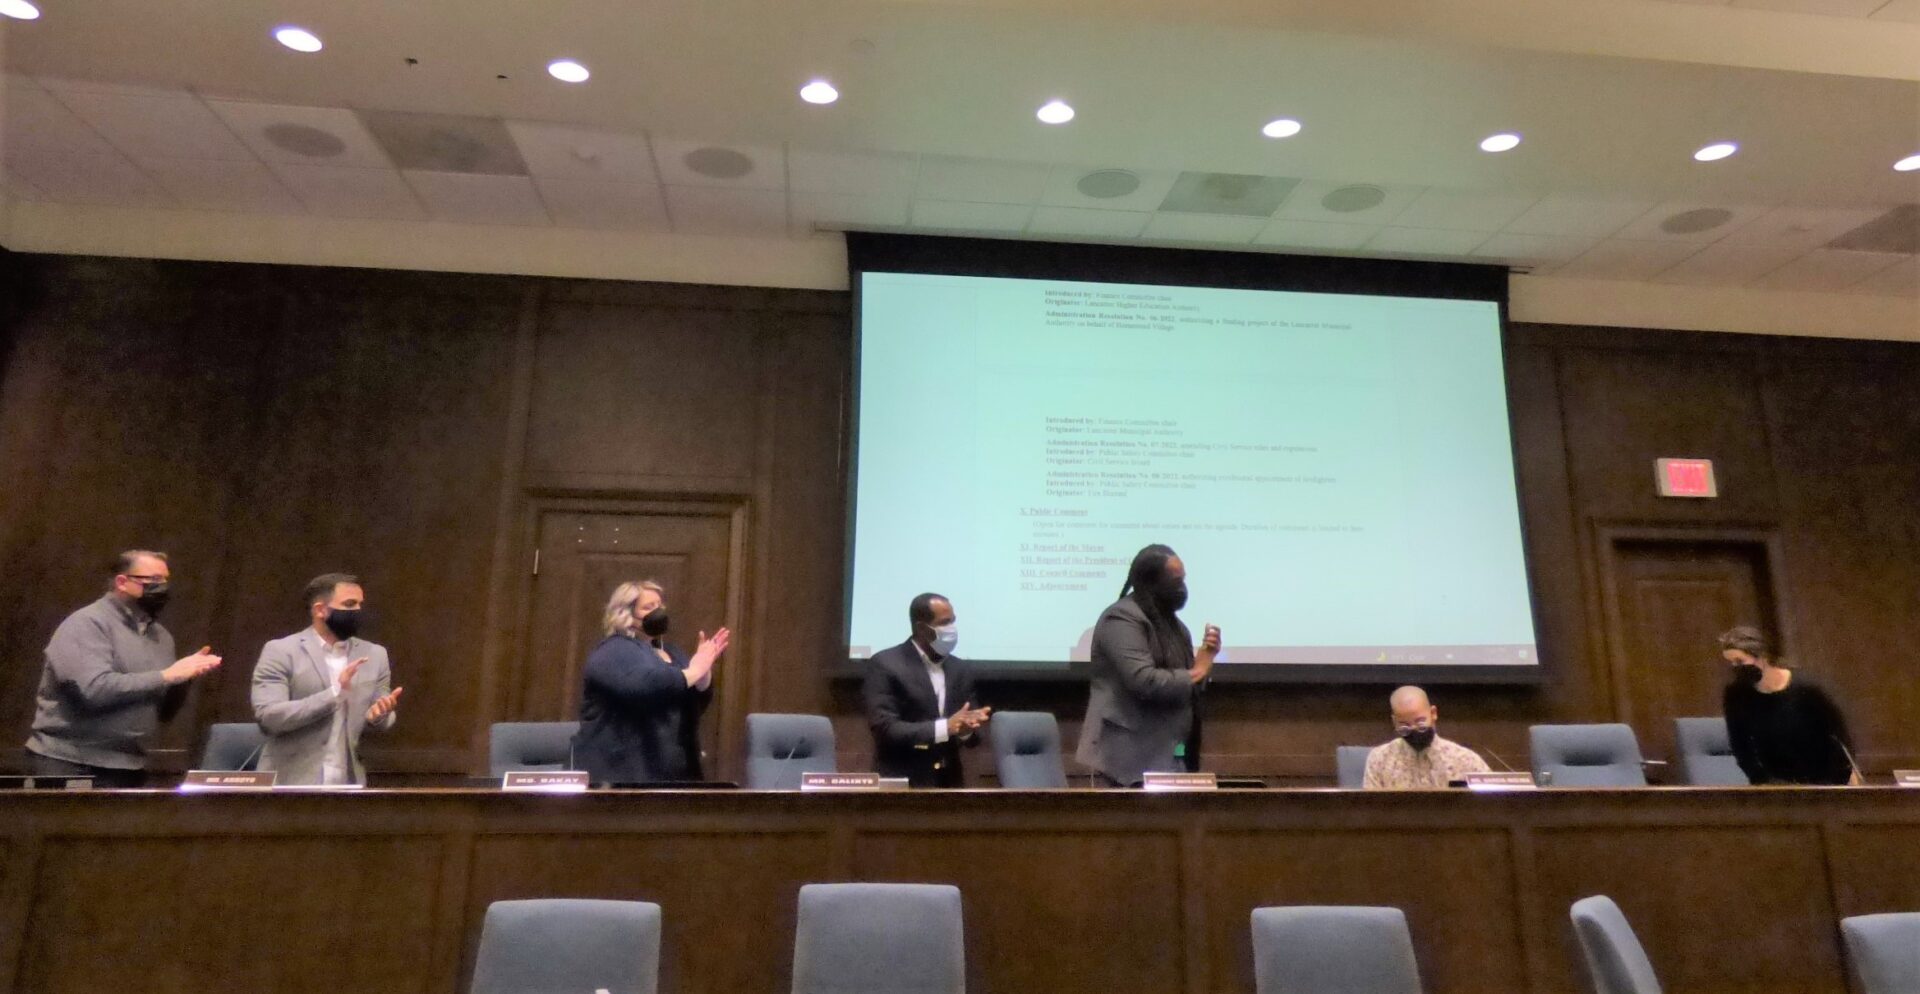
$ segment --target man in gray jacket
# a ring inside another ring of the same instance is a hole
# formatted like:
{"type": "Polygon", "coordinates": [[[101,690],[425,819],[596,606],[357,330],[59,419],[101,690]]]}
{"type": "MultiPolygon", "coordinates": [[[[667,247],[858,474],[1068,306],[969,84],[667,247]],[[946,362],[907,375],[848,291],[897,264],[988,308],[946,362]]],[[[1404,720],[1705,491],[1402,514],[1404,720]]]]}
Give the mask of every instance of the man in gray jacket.
{"type": "Polygon", "coordinates": [[[366,594],[355,576],[331,572],[315,578],[304,590],[310,627],[265,645],[252,677],[251,700],[257,722],[268,737],[258,768],[276,772],[279,785],[364,785],[367,776],[357,748],[364,728],[390,729],[395,722],[400,688],[389,690],[391,679],[387,649],[358,637],[366,594]]]}
{"type": "Polygon", "coordinates": [[[47,645],[31,734],[26,743],[30,770],[37,776],[91,776],[99,788],[127,788],[145,786],[147,758],[141,739],[177,713],[185,699],[188,682],[215,669],[222,661],[207,648],[176,661],[173,637],[156,619],[170,596],[170,568],[164,552],[130,549],[115,558],[110,589],[104,596],[65,618],[47,645]]]}
{"type": "Polygon", "coordinates": [[[1195,698],[1210,672],[1220,646],[1220,629],[1209,624],[1196,652],[1187,628],[1175,615],[1187,602],[1184,563],[1165,545],[1149,545],[1135,556],[1119,600],[1104,610],[1093,631],[1089,702],[1075,759],[1094,770],[1096,783],[1107,787],[1140,785],[1146,771],[1182,771],[1174,751],[1193,730],[1195,698]]]}

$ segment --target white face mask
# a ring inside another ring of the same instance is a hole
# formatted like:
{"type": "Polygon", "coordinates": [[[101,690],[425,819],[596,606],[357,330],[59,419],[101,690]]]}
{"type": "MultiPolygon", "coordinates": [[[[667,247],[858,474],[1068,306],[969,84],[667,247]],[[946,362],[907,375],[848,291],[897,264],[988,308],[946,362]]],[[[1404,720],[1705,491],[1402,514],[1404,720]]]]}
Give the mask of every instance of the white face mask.
{"type": "Polygon", "coordinates": [[[933,651],[943,657],[952,654],[958,643],[957,626],[953,624],[933,628],[934,637],[932,647],[933,651]]]}

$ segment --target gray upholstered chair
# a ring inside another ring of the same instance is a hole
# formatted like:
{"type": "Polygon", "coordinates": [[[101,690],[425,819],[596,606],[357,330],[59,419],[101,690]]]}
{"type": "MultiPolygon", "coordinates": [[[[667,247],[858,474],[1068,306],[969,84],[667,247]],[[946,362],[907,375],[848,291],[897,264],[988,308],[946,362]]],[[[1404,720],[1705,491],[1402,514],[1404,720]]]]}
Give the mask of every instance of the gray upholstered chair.
{"type": "Polygon", "coordinates": [[[510,771],[558,771],[570,769],[572,761],[572,740],[579,727],[579,722],[505,722],[492,724],[489,731],[490,776],[497,778],[510,771]]]}
{"type": "Polygon", "coordinates": [[[1577,901],[1571,906],[1570,915],[1581,954],[1581,962],[1588,980],[1588,989],[1595,994],[1662,994],[1662,989],[1651,964],[1633,930],[1615,902],[1604,896],[1593,896],[1577,901]]]}
{"type": "Polygon", "coordinates": [[[1675,739],[1678,765],[1682,783],[1693,786],[1744,786],[1750,783],[1734,756],[1725,719],[1719,717],[1681,717],[1675,719],[1675,739]]]}
{"type": "Polygon", "coordinates": [[[1848,953],[1863,994],[1913,994],[1920,991],[1920,913],[1887,913],[1850,917],[1842,920],[1841,927],[1848,953]]]}
{"type": "Polygon", "coordinates": [[[830,719],[819,715],[756,713],[747,715],[747,789],[799,789],[803,772],[837,772],[834,735],[830,719]]]}
{"type": "Polygon", "coordinates": [[[1529,730],[1532,771],[1538,780],[1543,773],[1552,775],[1550,785],[1556,787],[1641,787],[1647,784],[1637,739],[1629,725],[1617,724],[1536,725],[1529,730]]]}
{"type": "Polygon", "coordinates": [[[996,762],[997,776],[1001,787],[1015,789],[1059,789],[1068,787],[1058,724],[1053,714],[1045,712],[997,712],[991,716],[988,730],[996,762]]]}
{"type": "Polygon", "coordinates": [[[469,994],[525,994],[529,992],[592,992],[603,989],[615,994],[656,994],[660,961],[661,907],[654,903],[576,899],[497,901],[487,909],[469,994]]]}
{"type": "Polygon", "coordinates": [[[793,994],[857,994],[861,992],[910,992],[914,994],[965,994],[965,955],[961,897],[959,889],[949,885],[850,883],[805,885],[800,890],[793,967],[793,994]]]}
{"type": "Polygon", "coordinates": [[[211,725],[198,769],[224,771],[248,771],[256,769],[260,751],[266,740],[264,732],[253,722],[221,723],[211,725]]]}
{"type": "Polygon", "coordinates": [[[1422,994],[1422,987],[1405,913],[1394,907],[1258,907],[1252,911],[1252,934],[1257,994],[1422,994]]]}
{"type": "Polygon", "coordinates": [[[1336,748],[1336,769],[1338,786],[1343,789],[1359,789],[1364,786],[1365,772],[1367,760],[1374,747],[1343,745],[1336,748]]]}

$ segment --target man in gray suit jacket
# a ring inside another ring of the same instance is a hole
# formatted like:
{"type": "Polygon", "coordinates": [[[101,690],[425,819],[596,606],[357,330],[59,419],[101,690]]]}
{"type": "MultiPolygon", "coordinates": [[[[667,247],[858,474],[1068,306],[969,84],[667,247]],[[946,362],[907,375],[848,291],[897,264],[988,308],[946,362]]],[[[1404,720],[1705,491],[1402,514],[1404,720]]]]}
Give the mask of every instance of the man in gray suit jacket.
{"type": "Polygon", "coordinates": [[[1094,770],[1096,781],[1107,787],[1139,785],[1146,771],[1181,771],[1174,750],[1192,730],[1195,698],[1210,672],[1220,645],[1220,629],[1210,624],[1196,653],[1187,627],[1174,615],[1186,604],[1185,567],[1179,558],[1165,545],[1150,545],[1134,557],[1121,598],[1103,611],[1093,631],[1089,703],[1075,759],[1094,770]]]}
{"type": "Polygon", "coordinates": [[[328,573],[314,579],[305,590],[311,627],[266,644],[253,674],[251,698],[256,720],[267,736],[258,769],[277,772],[279,784],[306,785],[365,784],[366,773],[357,745],[365,728],[388,729],[394,725],[400,689],[389,690],[391,676],[386,648],[356,637],[364,609],[364,589],[352,574],[328,573]]]}

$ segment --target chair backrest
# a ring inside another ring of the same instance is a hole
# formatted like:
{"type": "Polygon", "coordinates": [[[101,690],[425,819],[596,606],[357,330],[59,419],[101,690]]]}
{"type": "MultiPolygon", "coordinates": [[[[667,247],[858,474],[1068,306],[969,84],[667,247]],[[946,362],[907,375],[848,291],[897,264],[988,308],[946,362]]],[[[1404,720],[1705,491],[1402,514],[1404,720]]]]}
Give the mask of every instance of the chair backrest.
{"type": "Polygon", "coordinates": [[[557,771],[569,769],[572,761],[572,741],[579,728],[578,721],[557,722],[505,722],[492,724],[489,731],[489,775],[497,778],[510,771],[557,771]]]}
{"type": "Polygon", "coordinates": [[[660,956],[661,907],[654,903],[577,899],[497,901],[487,909],[469,994],[524,994],[528,992],[576,991],[588,994],[601,988],[616,994],[657,994],[660,956]]]}
{"type": "Polygon", "coordinates": [[[210,726],[207,740],[198,769],[224,771],[254,770],[257,766],[259,753],[266,740],[265,734],[254,722],[220,723],[210,726]]]}
{"type": "Polygon", "coordinates": [[[965,994],[965,958],[961,895],[957,887],[946,885],[851,883],[805,885],[800,890],[793,967],[793,994],[847,994],[885,991],[918,994],[965,994]]]}
{"type": "Polygon", "coordinates": [[[1616,903],[1605,895],[1580,899],[1571,906],[1570,916],[1581,953],[1581,960],[1593,994],[1662,994],[1662,989],[1640,942],[1616,903]]]}
{"type": "Polygon", "coordinates": [[[837,772],[834,735],[830,719],[817,715],[757,713],[747,715],[747,789],[799,789],[803,772],[837,772]]]}
{"type": "Polygon", "coordinates": [[[1361,789],[1364,785],[1366,763],[1374,747],[1343,745],[1336,748],[1336,769],[1338,786],[1343,789],[1361,789]]]}
{"type": "Polygon", "coordinates": [[[1537,778],[1543,773],[1551,774],[1551,786],[1624,787],[1647,786],[1637,737],[1628,725],[1616,724],[1536,725],[1530,728],[1531,769],[1537,778]]]}
{"type": "Polygon", "coordinates": [[[1887,913],[1851,917],[1841,920],[1842,931],[1854,971],[1860,982],[1862,994],[1913,994],[1920,989],[1920,913],[1887,913]]]}
{"type": "Polygon", "coordinates": [[[1395,907],[1260,907],[1252,911],[1252,932],[1257,994],[1421,994],[1422,988],[1410,933],[1404,913],[1395,907]]]}
{"type": "Polygon", "coordinates": [[[1734,756],[1725,719],[1720,717],[1681,717],[1675,719],[1675,737],[1678,764],[1682,782],[1694,786],[1743,786],[1751,783],[1734,756]]]}
{"type": "Polygon", "coordinates": [[[1053,714],[1045,712],[995,712],[989,721],[989,735],[995,757],[998,780],[1003,789],[1058,789],[1068,787],[1058,723],[1053,714]]]}

